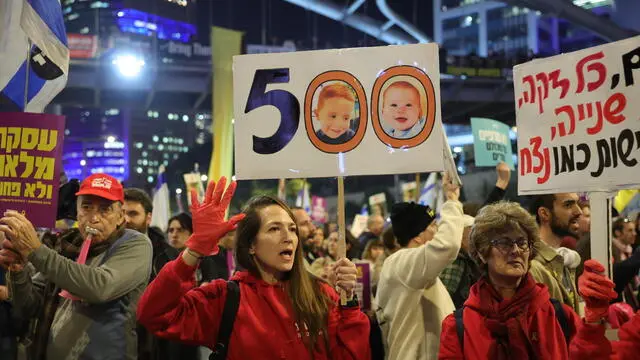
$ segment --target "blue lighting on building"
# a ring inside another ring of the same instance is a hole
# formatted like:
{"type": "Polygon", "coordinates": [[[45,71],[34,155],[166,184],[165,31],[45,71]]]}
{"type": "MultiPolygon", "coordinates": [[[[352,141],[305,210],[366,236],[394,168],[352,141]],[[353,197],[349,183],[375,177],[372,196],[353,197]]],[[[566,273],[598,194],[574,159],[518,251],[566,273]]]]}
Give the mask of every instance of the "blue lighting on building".
{"type": "Polygon", "coordinates": [[[157,34],[157,38],[163,40],[173,40],[187,43],[196,36],[196,27],[191,24],[169,19],[134,9],[122,9],[117,12],[116,22],[121,32],[143,35],[151,37],[157,34]]]}

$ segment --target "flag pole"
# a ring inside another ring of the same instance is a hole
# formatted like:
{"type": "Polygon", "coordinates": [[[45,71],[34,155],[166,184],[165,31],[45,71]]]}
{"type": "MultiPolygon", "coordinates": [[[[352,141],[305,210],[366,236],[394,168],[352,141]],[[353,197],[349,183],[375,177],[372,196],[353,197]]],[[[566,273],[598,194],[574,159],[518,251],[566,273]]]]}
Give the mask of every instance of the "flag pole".
{"type": "Polygon", "coordinates": [[[30,65],[31,59],[30,59],[32,43],[30,38],[28,39],[27,50],[26,65],[25,78],[24,99],[24,105],[23,112],[26,112],[27,108],[28,100],[29,78],[29,76],[31,64],[30,65]]]}

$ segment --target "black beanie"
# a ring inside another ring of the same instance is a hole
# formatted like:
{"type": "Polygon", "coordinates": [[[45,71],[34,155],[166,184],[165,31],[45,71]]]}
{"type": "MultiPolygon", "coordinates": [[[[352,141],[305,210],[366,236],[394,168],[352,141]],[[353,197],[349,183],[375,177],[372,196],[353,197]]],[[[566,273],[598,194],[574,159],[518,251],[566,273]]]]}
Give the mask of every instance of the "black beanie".
{"type": "Polygon", "coordinates": [[[435,219],[435,213],[429,206],[425,206],[412,202],[410,203],[404,202],[402,203],[398,203],[393,206],[391,212],[391,219],[393,231],[396,237],[398,242],[402,247],[406,247],[410,240],[416,237],[428,227],[435,219]]]}

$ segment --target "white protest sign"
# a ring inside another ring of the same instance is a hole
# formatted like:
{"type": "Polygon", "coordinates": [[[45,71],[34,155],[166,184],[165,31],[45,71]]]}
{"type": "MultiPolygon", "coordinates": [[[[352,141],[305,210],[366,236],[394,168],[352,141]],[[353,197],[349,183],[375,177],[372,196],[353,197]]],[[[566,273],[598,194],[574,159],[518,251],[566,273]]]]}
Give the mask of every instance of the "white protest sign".
{"type": "Polygon", "coordinates": [[[443,171],[443,157],[432,156],[442,151],[442,133],[440,108],[438,48],[435,44],[410,45],[273,54],[245,55],[234,57],[235,165],[237,179],[322,177],[443,171]]]}
{"type": "Polygon", "coordinates": [[[518,136],[518,148],[519,170],[518,189],[520,194],[601,191],[628,188],[637,188],[640,184],[640,173],[638,165],[640,152],[640,36],[576,52],[534,61],[514,67],[514,79],[518,136]]]}

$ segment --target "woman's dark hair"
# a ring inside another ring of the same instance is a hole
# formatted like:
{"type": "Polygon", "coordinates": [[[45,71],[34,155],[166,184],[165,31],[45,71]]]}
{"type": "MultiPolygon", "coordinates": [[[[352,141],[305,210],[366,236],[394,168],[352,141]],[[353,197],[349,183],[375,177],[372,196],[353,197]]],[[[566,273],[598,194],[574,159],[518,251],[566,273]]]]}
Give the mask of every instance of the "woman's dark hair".
{"type": "MultiPolygon", "coordinates": [[[[311,342],[306,344],[311,355],[318,344],[318,336],[321,332],[328,350],[327,334],[328,314],[333,302],[321,288],[322,281],[311,276],[305,267],[302,245],[299,241],[296,247],[292,270],[285,275],[289,282],[287,289],[297,321],[307,326],[311,342]]],[[[295,224],[296,219],[289,207],[284,202],[269,196],[257,196],[250,200],[243,210],[246,216],[238,225],[236,232],[236,257],[239,265],[257,277],[261,277],[254,255],[250,254],[251,247],[254,243],[262,225],[261,216],[261,210],[270,206],[278,206],[285,210],[295,224]]],[[[299,240],[298,229],[295,233],[299,240]]]]}
{"type": "Polygon", "coordinates": [[[183,212],[172,216],[168,221],[167,229],[173,220],[178,221],[180,225],[183,229],[188,230],[192,235],[193,231],[192,218],[189,214],[183,212]]]}

